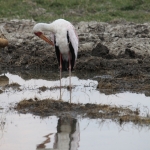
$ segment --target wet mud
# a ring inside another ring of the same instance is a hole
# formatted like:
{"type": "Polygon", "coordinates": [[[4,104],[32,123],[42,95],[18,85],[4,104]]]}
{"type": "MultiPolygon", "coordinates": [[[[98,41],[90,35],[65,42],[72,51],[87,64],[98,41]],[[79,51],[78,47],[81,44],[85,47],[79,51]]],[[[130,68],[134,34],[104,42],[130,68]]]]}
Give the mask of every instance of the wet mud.
{"type": "MultiPolygon", "coordinates": [[[[75,67],[75,71],[88,71],[111,70],[116,70],[118,75],[121,77],[124,76],[130,76],[141,75],[146,74],[150,72],[150,49],[149,45],[150,31],[150,23],[138,24],[130,22],[125,22],[119,21],[117,22],[104,23],[102,22],[85,22],[73,23],[75,27],[78,34],[79,40],[79,47],[78,56],[75,67]]],[[[47,70],[60,69],[57,61],[55,52],[55,48],[46,43],[34,35],[32,30],[36,22],[32,20],[15,20],[1,20],[0,24],[3,28],[2,33],[0,31],[0,36],[2,35],[8,39],[8,46],[0,49],[0,69],[15,69],[32,70],[36,69],[47,70]]],[[[44,33],[49,38],[51,38],[51,33],[44,33]]]]}
{"type": "Polygon", "coordinates": [[[109,79],[107,78],[103,79],[105,78],[98,79],[98,84],[97,89],[101,91],[101,93],[105,93],[107,95],[114,94],[127,91],[129,92],[138,93],[144,93],[146,97],[147,95],[149,98],[150,94],[150,78],[148,77],[141,76],[137,77],[134,76],[130,77],[126,76],[128,77],[124,77],[109,78],[109,79]]]}

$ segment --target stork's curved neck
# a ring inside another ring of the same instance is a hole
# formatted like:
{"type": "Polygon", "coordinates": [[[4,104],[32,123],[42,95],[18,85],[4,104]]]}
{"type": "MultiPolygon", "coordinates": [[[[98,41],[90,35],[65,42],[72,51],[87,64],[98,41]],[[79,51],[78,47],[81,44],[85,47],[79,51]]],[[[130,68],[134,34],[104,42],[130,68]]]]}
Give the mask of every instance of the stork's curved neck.
{"type": "Polygon", "coordinates": [[[51,31],[52,33],[53,29],[53,28],[51,24],[49,24],[43,23],[42,26],[42,30],[45,31],[51,31]]]}
{"type": "Polygon", "coordinates": [[[41,31],[42,32],[43,31],[47,31],[54,32],[54,28],[52,24],[43,23],[39,23],[35,25],[33,29],[34,32],[38,32],[41,31]]]}

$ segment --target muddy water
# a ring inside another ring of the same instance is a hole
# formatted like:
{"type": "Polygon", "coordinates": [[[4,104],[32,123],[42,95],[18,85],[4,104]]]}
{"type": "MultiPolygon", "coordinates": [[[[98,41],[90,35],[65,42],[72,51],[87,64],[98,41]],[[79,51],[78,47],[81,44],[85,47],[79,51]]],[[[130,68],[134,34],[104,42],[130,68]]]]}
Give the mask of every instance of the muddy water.
{"type": "MultiPolygon", "coordinates": [[[[147,150],[150,149],[150,145],[149,141],[150,135],[150,127],[137,125],[130,123],[125,123],[121,125],[117,122],[109,120],[82,118],[79,116],[74,116],[74,118],[70,118],[69,116],[65,116],[61,117],[51,116],[43,118],[29,114],[18,114],[16,111],[8,109],[23,99],[36,98],[40,99],[51,98],[59,100],[60,96],[60,91],[58,87],[59,85],[59,72],[37,73],[28,73],[24,74],[20,72],[14,73],[7,73],[0,75],[1,82],[0,107],[0,150],[8,150],[13,149],[18,150],[23,149],[21,150],[59,149],[66,150],[70,149],[75,150],[83,150],[92,149],[96,150],[103,149],[109,150],[116,149],[128,150],[133,149],[139,150],[143,149],[147,150]],[[46,87],[46,90],[41,90],[41,87],[46,87]],[[13,86],[14,82],[16,86],[13,86]]],[[[73,88],[71,93],[65,86],[67,86],[69,82],[68,74],[63,73],[62,83],[63,87],[61,93],[63,101],[70,101],[70,93],[71,95],[71,103],[96,103],[109,104],[119,106],[127,106],[131,108],[140,108],[140,114],[144,116],[149,115],[150,105],[150,97],[146,97],[144,93],[135,93],[128,91],[123,91],[119,93],[106,95],[97,89],[98,82],[96,77],[107,78],[113,78],[109,75],[89,74],[81,79],[79,74],[72,74],[72,82],[73,88]]]]}

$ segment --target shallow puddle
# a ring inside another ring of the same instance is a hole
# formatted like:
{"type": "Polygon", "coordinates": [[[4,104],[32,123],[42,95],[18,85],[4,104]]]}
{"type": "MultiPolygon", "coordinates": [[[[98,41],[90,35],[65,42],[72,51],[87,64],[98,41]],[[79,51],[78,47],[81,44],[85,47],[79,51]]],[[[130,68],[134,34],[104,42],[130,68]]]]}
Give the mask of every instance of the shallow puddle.
{"type": "MultiPolygon", "coordinates": [[[[55,79],[53,74],[47,78],[37,77],[36,78],[28,75],[23,79],[21,76],[9,73],[6,73],[4,80],[0,84],[1,88],[0,101],[0,150],[8,150],[12,149],[19,150],[26,150],[26,149],[30,150],[59,149],[66,150],[70,149],[75,150],[83,150],[92,149],[96,150],[103,149],[109,150],[116,149],[127,150],[134,149],[139,150],[143,149],[146,150],[150,149],[150,145],[149,141],[150,137],[150,126],[143,126],[137,125],[130,123],[125,123],[121,125],[117,122],[110,120],[81,118],[80,115],[74,118],[70,118],[67,116],[60,118],[53,116],[42,118],[29,114],[19,114],[14,111],[8,110],[9,106],[24,99],[35,98],[35,97],[39,99],[51,98],[59,100],[60,96],[59,81],[59,72],[55,79]],[[21,85],[19,86],[4,86],[15,84],[13,83],[21,85]],[[47,88],[43,91],[39,88],[45,87],[47,88]]],[[[71,79],[72,81],[73,88],[71,92],[66,88],[62,88],[61,94],[63,101],[66,101],[74,103],[84,103],[107,104],[119,106],[126,106],[132,108],[140,108],[140,115],[146,116],[150,114],[150,98],[141,93],[136,93],[124,92],[110,95],[106,95],[97,89],[97,83],[96,79],[100,75],[96,74],[88,78],[87,76],[86,79],[81,79],[77,76],[73,75],[71,79]]],[[[69,82],[69,78],[62,78],[62,86],[64,87],[68,86],[69,82]]],[[[108,75],[101,76],[99,77],[107,77],[112,78],[108,75]]],[[[3,73],[0,77],[4,77],[3,73]]]]}

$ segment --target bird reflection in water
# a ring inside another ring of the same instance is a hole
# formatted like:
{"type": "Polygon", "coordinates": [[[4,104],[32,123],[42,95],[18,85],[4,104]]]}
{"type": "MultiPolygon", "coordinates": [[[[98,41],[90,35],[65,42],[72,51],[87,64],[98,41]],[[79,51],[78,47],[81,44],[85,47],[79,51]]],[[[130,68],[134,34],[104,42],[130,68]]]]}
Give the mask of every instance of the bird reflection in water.
{"type": "Polygon", "coordinates": [[[37,150],[77,150],[79,146],[80,135],[79,124],[77,120],[77,119],[72,118],[68,117],[61,117],[60,119],[59,117],[57,128],[57,133],[55,135],[54,143],[53,148],[46,148],[46,143],[47,145],[50,141],[51,143],[50,135],[52,134],[49,134],[44,137],[48,138],[43,142],[37,146],[37,150]]]}

